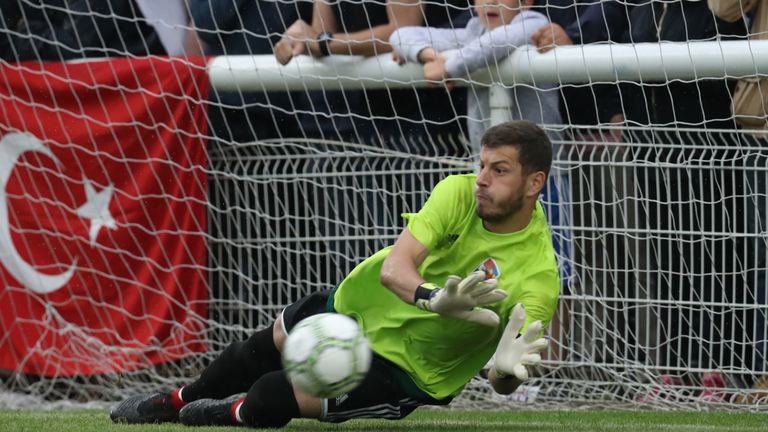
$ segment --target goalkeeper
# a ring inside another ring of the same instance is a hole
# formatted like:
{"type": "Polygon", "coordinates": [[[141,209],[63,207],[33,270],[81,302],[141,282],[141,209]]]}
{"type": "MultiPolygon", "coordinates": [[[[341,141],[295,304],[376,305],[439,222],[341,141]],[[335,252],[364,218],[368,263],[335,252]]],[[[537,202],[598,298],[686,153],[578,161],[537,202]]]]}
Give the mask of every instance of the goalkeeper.
{"type": "Polygon", "coordinates": [[[358,265],[336,289],[314,293],[287,307],[273,324],[242,342],[233,343],[191,384],[169,392],[130,397],[113,408],[110,416],[114,421],[134,423],[177,421],[189,425],[225,425],[242,424],[253,427],[282,427],[293,418],[306,417],[335,422],[364,417],[401,419],[421,405],[446,405],[494,357],[488,376],[491,386],[502,395],[510,393],[529,375],[526,366],[536,365],[547,342],[539,335],[554,313],[559,291],[559,280],[551,238],[542,208],[537,198],[546,181],[552,158],[551,143],[542,129],[528,121],[514,121],[491,127],[481,140],[480,165],[478,174],[449,176],[435,186],[427,202],[418,213],[404,215],[408,223],[393,246],[381,250],[358,265]],[[346,395],[323,400],[308,396],[292,386],[281,368],[280,353],[288,331],[305,317],[330,310],[356,318],[368,338],[375,356],[371,368],[361,385],[346,395]]]}

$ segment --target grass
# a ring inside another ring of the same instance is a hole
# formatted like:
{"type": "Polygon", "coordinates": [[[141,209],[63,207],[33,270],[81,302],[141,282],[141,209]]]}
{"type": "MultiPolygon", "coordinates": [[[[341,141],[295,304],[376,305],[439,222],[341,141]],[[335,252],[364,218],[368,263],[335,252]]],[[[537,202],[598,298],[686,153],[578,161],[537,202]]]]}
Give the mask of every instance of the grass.
{"type": "MultiPolygon", "coordinates": [[[[765,431],[768,415],[752,413],[711,413],[643,412],[579,411],[509,411],[505,412],[487,411],[418,410],[405,420],[396,421],[378,420],[356,420],[340,424],[327,424],[311,420],[293,420],[283,431],[430,431],[453,432],[472,430],[491,431],[556,431],[560,432],[595,431],[645,431],[765,431]]],[[[101,410],[59,411],[0,410],[0,432],[39,432],[43,431],[66,432],[181,432],[243,431],[239,428],[190,428],[175,424],[149,425],[134,425],[114,424],[109,420],[107,412],[101,410]]]]}

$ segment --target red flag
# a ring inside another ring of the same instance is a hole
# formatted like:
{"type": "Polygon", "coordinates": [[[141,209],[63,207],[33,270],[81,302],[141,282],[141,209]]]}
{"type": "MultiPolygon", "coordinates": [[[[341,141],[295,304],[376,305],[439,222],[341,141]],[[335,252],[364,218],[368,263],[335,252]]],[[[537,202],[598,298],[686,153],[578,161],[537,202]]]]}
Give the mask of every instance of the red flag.
{"type": "Polygon", "coordinates": [[[149,365],[179,359],[204,350],[202,334],[207,313],[206,258],[206,158],[204,138],[207,132],[205,104],[208,82],[202,59],[191,64],[168,58],[107,60],[72,64],[48,63],[25,63],[0,66],[0,368],[47,376],[91,375],[138,369],[149,365]]]}

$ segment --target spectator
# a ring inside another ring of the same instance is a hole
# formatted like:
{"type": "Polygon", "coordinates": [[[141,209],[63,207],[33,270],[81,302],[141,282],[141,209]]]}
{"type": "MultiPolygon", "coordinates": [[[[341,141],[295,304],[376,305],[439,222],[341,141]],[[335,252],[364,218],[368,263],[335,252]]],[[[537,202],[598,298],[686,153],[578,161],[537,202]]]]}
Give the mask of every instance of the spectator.
{"type": "MultiPolygon", "coordinates": [[[[738,341],[743,330],[734,326],[739,320],[730,309],[721,305],[740,301],[744,295],[744,281],[738,279],[733,257],[738,256],[731,221],[737,217],[728,212],[737,207],[736,198],[739,194],[727,164],[735,157],[715,147],[727,145],[721,134],[710,129],[732,129],[736,126],[729,108],[733,81],[725,79],[702,79],[691,81],[626,83],[622,90],[626,120],[633,125],[652,126],[627,134],[633,158],[646,164],[636,168],[642,206],[638,217],[648,223],[637,232],[649,232],[645,240],[653,262],[638,262],[639,271],[649,275],[648,289],[659,303],[657,336],[660,352],[649,351],[649,359],[673,370],[696,368],[717,369],[734,365],[738,341]]],[[[630,29],[625,38],[626,42],[637,43],[705,41],[745,35],[745,22],[729,23],[714,17],[704,1],[678,0],[638,4],[630,13],[630,29]]],[[[709,375],[706,384],[722,386],[723,377],[709,375]]],[[[712,388],[701,393],[702,401],[712,402],[712,388]]],[[[690,377],[695,385],[697,378],[690,377]]]]}
{"type": "MultiPolygon", "coordinates": [[[[547,23],[546,17],[540,13],[528,10],[533,0],[504,0],[496,4],[488,0],[477,0],[475,6],[477,17],[471,19],[463,29],[442,29],[419,27],[402,27],[391,35],[390,41],[396,52],[396,58],[423,63],[424,78],[431,81],[443,81],[451,88],[451,79],[461,78],[478,69],[496,64],[520,46],[527,45],[533,31],[547,23]],[[440,52],[453,49],[459,50],[447,60],[440,52]]],[[[521,85],[510,88],[510,95],[514,105],[510,114],[513,120],[525,119],[540,124],[561,124],[557,103],[557,93],[545,88],[541,89],[521,85]]],[[[478,150],[481,132],[490,126],[490,115],[489,90],[483,88],[470,91],[468,106],[468,127],[470,143],[478,150]]]]}
{"type": "MultiPolygon", "coordinates": [[[[768,124],[766,114],[768,110],[766,106],[765,98],[768,94],[768,81],[755,77],[742,79],[737,82],[733,98],[732,111],[737,123],[745,129],[763,130],[768,128],[768,124]]],[[[748,39],[757,40],[768,40],[768,5],[759,0],[709,0],[708,3],[715,16],[729,23],[738,23],[749,18],[751,25],[748,39]]]]}
{"type": "MultiPolygon", "coordinates": [[[[632,124],[701,127],[711,129],[718,128],[733,129],[735,124],[729,109],[734,82],[726,79],[701,79],[694,82],[671,82],[663,86],[653,83],[628,84],[622,91],[623,100],[632,102],[624,105],[624,111],[628,121],[632,124]]],[[[693,0],[675,0],[677,1],[643,3],[635,7],[630,14],[630,24],[628,33],[624,36],[624,42],[634,43],[655,42],[686,42],[729,38],[735,36],[744,36],[746,32],[744,20],[733,23],[729,23],[713,16],[706,3],[693,0]]]]}
{"type": "Polygon", "coordinates": [[[43,61],[55,61],[101,57],[164,55],[165,50],[154,28],[147,24],[134,0],[40,0],[34,2],[4,1],[1,13],[5,36],[0,38],[0,52],[5,60],[14,61],[38,60],[43,61]]]}
{"type": "MultiPolygon", "coordinates": [[[[767,206],[768,184],[765,171],[758,168],[767,166],[764,150],[768,147],[765,135],[761,133],[745,133],[740,135],[748,152],[744,165],[753,169],[745,172],[746,190],[744,194],[746,198],[745,214],[749,215],[746,220],[747,247],[744,261],[747,284],[750,288],[746,302],[755,305],[753,323],[746,328],[755,329],[754,334],[747,332],[754,345],[754,355],[748,359],[753,371],[763,375],[755,381],[753,386],[758,392],[739,399],[743,402],[753,404],[761,397],[765,399],[768,386],[768,378],[765,374],[767,353],[766,328],[767,324],[765,306],[768,302],[766,295],[766,276],[768,247],[765,236],[768,222],[767,206]]],[[[754,77],[738,80],[733,96],[732,111],[740,127],[747,130],[763,131],[767,128],[765,100],[768,96],[768,81],[754,77]]],[[[749,35],[749,39],[764,40],[768,39],[768,4],[761,0],[709,0],[708,4],[715,15],[719,18],[730,23],[739,22],[748,16],[752,17],[749,35]]]]}
{"type": "MultiPolygon", "coordinates": [[[[540,53],[545,53],[558,46],[585,44],[604,42],[619,42],[628,28],[628,10],[632,8],[624,2],[613,0],[602,1],[598,3],[585,3],[572,0],[535,0],[533,9],[545,14],[551,22],[535,31],[530,40],[538,48],[540,53]]],[[[598,126],[596,125],[623,123],[624,119],[617,87],[611,84],[592,84],[588,86],[562,86],[561,114],[568,125],[598,126]]],[[[596,137],[599,141],[610,137],[596,137]]],[[[596,129],[589,133],[599,133],[596,129]]]]}
{"type": "MultiPolygon", "coordinates": [[[[294,21],[308,17],[311,13],[311,2],[303,0],[280,2],[261,0],[189,0],[190,11],[200,38],[206,45],[206,55],[247,55],[270,54],[287,26],[294,21]]],[[[211,95],[212,105],[209,111],[209,125],[214,136],[226,142],[250,142],[260,139],[301,136],[301,131],[298,124],[295,103],[297,95],[285,92],[218,92],[214,90],[211,95]]]]}
{"type": "MultiPolygon", "coordinates": [[[[624,152],[615,142],[621,139],[620,129],[603,129],[603,125],[624,123],[624,118],[620,101],[618,84],[592,83],[588,85],[563,84],[561,88],[560,113],[569,128],[564,131],[567,138],[561,156],[575,161],[571,170],[572,222],[575,233],[573,247],[573,279],[563,288],[576,290],[578,295],[636,298],[635,283],[618,271],[631,267],[630,245],[626,236],[607,235],[600,228],[624,229],[633,225],[634,210],[627,207],[635,201],[626,199],[635,189],[633,172],[624,165],[609,163],[622,161],[624,152]]],[[[547,15],[551,23],[541,27],[532,34],[531,41],[543,54],[559,46],[608,42],[619,42],[628,27],[628,11],[632,7],[624,2],[610,0],[597,3],[585,3],[572,0],[536,0],[533,9],[547,15]]],[[[612,328],[636,328],[637,310],[618,311],[605,308],[602,303],[580,300],[570,305],[565,301],[560,304],[560,318],[565,328],[570,328],[573,334],[572,343],[597,339],[601,342],[574,348],[575,352],[591,352],[593,360],[612,363],[624,359],[636,359],[642,354],[636,352],[637,344],[633,342],[637,334],[631,331],[621,332],[606,330],[612,328]],[[570,322],[568,309],[578,321],[570,322]],[[604,321],[594,325],[595,317],[604,321]]],[[[557,328],[553,326],[553,334],[557,334],[557,328]]]]}
{"type": "Polygon", "coordinates": [[[199,48],[200,44],[195,31],[190,28],[190,21],[187,6],[187,0],[165,0],[161,2],[150,0],[136,0],[138,7],[148,24],[152,25],[163,45],[168,56],[198,56],[203,53],[199,48]]]}
{"type": "MultiPolygon", "coordinates": [[[[349,92],[328,92],[312,95],[312,114],[302,118],[302,126],[308,134],[328,138],[338,138],[367,144],[382,145],[391,149],[408,151],[421,150],[419,144],[424,141],[435,151],[446,153],[456,150],[436,147],[440,137],[456,136],[462,132],[458,120],[463,114],[463,107],[442,90],[427,90],[399,89],[349,92]]],[[[388,37],[398,27],[423,25],[447,25],[452,18],[468,8],[466,0],[453,0],[423,3],[416,0],[379,2],[362,2],[344,0],[332,3],[321,1],[315,2],[312,23],[301,20],[294,23],[275,47],[275,55],[280,63],[285,64],[295,56],[303,54],[322,57],[333,54],[370,56],[391,52],[388,37]]]]}

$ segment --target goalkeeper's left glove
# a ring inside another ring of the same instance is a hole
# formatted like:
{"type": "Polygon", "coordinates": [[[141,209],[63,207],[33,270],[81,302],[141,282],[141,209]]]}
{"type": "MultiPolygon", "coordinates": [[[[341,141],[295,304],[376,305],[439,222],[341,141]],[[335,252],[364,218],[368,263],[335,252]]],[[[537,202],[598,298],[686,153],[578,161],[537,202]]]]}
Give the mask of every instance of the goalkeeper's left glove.
{"type": "Polygon", "coordinates": [[[523,304],[517,304],[513,309],[507,326],[497,347],[493,368],[497,376],[502,377],[513,375],[522,381],[528,379],[528,371],[525,366],[536,366],[541,360],[539,353],[548,346],[547,340],[539,337],[542,327],[541,321],[536,321],[530,324],[523,335],[519,335],[520,331],[525,323],[526,313],[523,304]]]}
{"type": "Polygon", "coordinates": [[[448,277],[444,287],[434,289],[422,298],[420,294],[420,289],[425,289],[424,285],[420,286],[415,295],[415,305],[421,309],[458,319],[469,321],[488,326],[495,327],[499,325],[499,316],[491,310],[478,307],[480,306],[489,305],[500,301],[507,297],[507,292],[497,288],[497,279],[485,279],[485,274],[481,271],[476,271],[463,279],[453,275],[448,277]]]}

